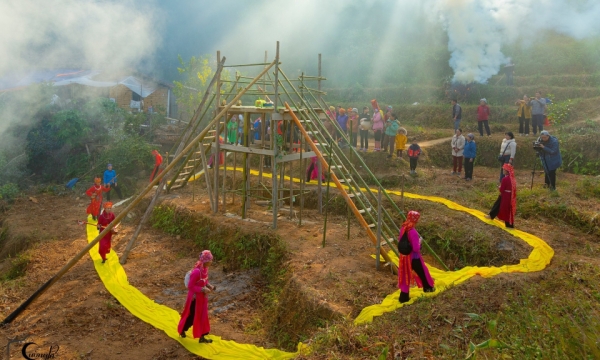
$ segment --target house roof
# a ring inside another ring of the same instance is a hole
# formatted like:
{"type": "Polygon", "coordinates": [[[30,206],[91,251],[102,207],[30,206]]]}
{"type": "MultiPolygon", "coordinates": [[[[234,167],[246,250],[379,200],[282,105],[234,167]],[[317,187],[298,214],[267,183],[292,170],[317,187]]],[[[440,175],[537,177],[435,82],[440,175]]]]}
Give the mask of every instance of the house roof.
{"type": "Polygon", "coordinates": [[[147,81],[144,77],[128,76],[123,77],[115,81],[98,81],[93,78],[102,73],[97,70],[65,69],[56,69],[54,70],[41,70],[23,74],[13,74],[0,78],[0,91],[10,91],[17,90],[36,83],[49,82],[56,86],[64,86],[74,84],[78,84],[93,87],[111,87],[119,85],[123,85],[144,98],[151,94],[160,86],[170,86],[153,80],[147,81]]]}

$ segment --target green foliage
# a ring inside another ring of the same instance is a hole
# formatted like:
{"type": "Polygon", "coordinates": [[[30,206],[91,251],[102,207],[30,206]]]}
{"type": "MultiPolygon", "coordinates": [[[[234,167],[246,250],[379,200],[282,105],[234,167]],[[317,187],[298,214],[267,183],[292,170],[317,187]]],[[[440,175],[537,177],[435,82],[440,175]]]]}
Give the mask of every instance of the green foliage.
{"type": "Polygon", "coordinates": [[[209,249],[217,259],[225,264],[226,268],[230,270],[260,267],[266,276],[275,276],[280,268],[285,255],[285,249],[280,238],[270,234],[252,233],[244,232],[239,229],[234,229],[216,226],[208,217],[191,213],[185,209],[177,208],[170,206],[158,206],[153,210],[152,219],[153,226],[173,235],[180,235],[184,238],[192,240],[200,249],[209,249]]]}
{"type": "Polygon", "coordinates": [[[600,199],[600,178],[588,177],[587,176],[578,180],[575,185],[574,192],[579,198],[584,199],[588,199],[593,198],[600,199]]]}
{"type": "Polygon", "coordinates": [[[16,184],[12,183],[7,183],[0,187],[0,199],[11,200],[15,199],[19,194],[20,192],[19,188],[16,184]]]}
{"type": "Polygon", "coordinates": [[[10,261],[10,267],[7,272],[0,276],[0,281],[4,282],[7,281],[14,280],[24,275],[25,275],[26,269],[30,261],[30,256],[24,253],[20,253],[10,261]]]}
{"type": "Polygon", "coordinates": [[[547,115],[551,124],[555,125],[559,125],[564,123],[568,121],[571,115],[572,107],[572,103],[571,99],[559,102],[554,102],[555,95],[547,94],[547,97],[550,98],[553,102],[552,104],[548,105],[548,111],[547,115]]]}
{"type": "MultiPolygon", "coordinates": [[[[152,149],[151,145],[142,137],[137,135],[131,135],[120,141],[111,144],[99,157],[99,163],[104,165],[108,163],[112,163],[114,168],[118,171],[119,181],[122,182],[123,177],[135,174],[141,170],[151,168],[153,161],[151,153],[152,149]]],[[[101,173],[103,169],[98,172],[101,173]]]]}
{"type": "Polygon", "coordinates": [[[81,144],[83,139],[90,133],[90,128],[86,120],[78,110],[62,110],[53,115],[51,121],[49,122],[50,128],[53,132],[53,136],[61,143],[73,147],[81,144]]]}

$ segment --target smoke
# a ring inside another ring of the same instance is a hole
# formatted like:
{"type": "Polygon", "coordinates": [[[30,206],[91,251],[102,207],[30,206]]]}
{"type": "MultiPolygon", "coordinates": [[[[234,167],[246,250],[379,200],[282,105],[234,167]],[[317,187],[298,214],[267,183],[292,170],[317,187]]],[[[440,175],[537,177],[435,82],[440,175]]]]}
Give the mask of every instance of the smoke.
{"type": "Polygon", "coordinates": [[[160,44],[159,30],[161,25],[152,2],[141,2],[137,4],[132,0],[116,1],[68,0],[55,0],[47,2],[32,0],[2,0],[0,6],[0,76],[20,70],[69,67],[76,68],[91,68],[109,70],[135,66],[152,55],[156,46],[160,44]]]}
{"type": "Polygon", "coordinates": [[[498,73],[502,65],[509,61],[502,51],[503,46],[511,44],[522,36],[532,43],[540,39],[540,33],[550,30],[579,39],[598,35],[600,31],[600,23],[597,19],[600,15],[600,3],[594,0],[433,0],[424,2],[424,6],[431,9],[430,20],[441,23],[449,36],[448,49],[451,53],[450,65],[454,71],[454,81],[464,83],[476,82],[485,83],[489,78],[498,73]]]}

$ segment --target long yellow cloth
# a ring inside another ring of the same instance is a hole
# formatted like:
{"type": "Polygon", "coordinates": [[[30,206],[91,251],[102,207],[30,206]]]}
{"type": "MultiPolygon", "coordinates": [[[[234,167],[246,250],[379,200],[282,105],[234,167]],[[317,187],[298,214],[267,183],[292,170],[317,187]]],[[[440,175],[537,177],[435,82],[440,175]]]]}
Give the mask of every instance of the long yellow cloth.
{"type": "MultiPolygon", "coordinates": [[[[399,303],[399,290],[389,295],[379,304],[372,305],[364,308],[354,321],[355,325],[371,322],[375,316],[379,316],[387,312],[393,311],[405,305],[411,304],[421,296],[433,297],[452,286],[457,285],[476,275],[488,278],[503,273],[542,271],[549,263],[554,255],[553,249],[541,239],[531,234],[515,229],[505,228],[504,223],[498,220],[490,220],[485,218],[485,214],[481,211],[465,207],[452,201],[439,197],[414,194],[405,192],[404,197],[434,202],[442,204],[453,210],[465,212],[490,225],[498,227],[523,240],[534,248],[527,259],[521,259],[519,264],[496,267],[466,267],[456,271],[444,271],[428,265],[431,275],[434,279],[436,291],[431,293],[423,293],[422,289],[416,288],[411,289],[411,297],[408,303],[399,303]]],[[[398,258],[393,252],[389,251],[390,258],[398,265],[398,258]]],[[[401,192],[387,190],[389,194],[401,196],[401,192]]],[[[228,170],[243,171],[239,168],[227,167],[228,170]]],[[[250,175],[258,175],[258,171],[251,170],[250,175]]],[[[307,184],[316,185],[318,181],[314,180],[307,184]]],[[[264,177],[271,178],[271,174],[263,173],[264,177]]],[[[299,183],[301,179],[293,178],[294,182],[299,183]]],[[[371,189],[372,193],[377,193],[378,189],[371,189]]],[[[289,176],[284,178],[289,182],[289,176]]],[[[329,185],[335,187],[334,182],[329,185]]],[[[361,189],[364,193],[367,189],[361,189]]]]}
{"type": "MultiPolygon", "coordinates": [[[[157,328],[162,330],[170,337],[179,342],[191,352],[208,359],[289,359],[311,350],[300,342],[297,353],[292,353],[224,340],[217,336],[209,335],[214,342],[210,344],[201,344],[189,337],[182,339],[176,331],[180,316],[177,311],[156,303],[128,283],[127,276],[114,250],[107,255],[107,262],[102,265],[97,244],[89,251],[97,271],[107,290],[126,308],[135,316],[157,328]]],[[[491,225],[496,226],[523,240],[534,248],[527,259],[522,259],[519,264],[496,267],[466,267],[456,271],[445,271],[429,266],[431,276],[436,280],[436,292],[423,294],[422,289],[412,288],[410,302],[401,304],[398,300],[399,290],[387,296],[381,303],[364,308],[354,322],[356,324],[371,322],[373,318],[412,303],[422,296],[431,297],[476,275],[491,277],[501,273],[520,272],[531,272],[543,270],[550,262],[554,254],[552,248],[539,238],[523,231],[505,228],[502,222],[485,219],[485,214],[480,211],[468,208],[446,199],[430,196],[425,196],[404,192],[405,197],[435,202],[446,205],[450,209],[466,212],[491,225]]],[[[87,241],[92,241],[98,234],[96,226],[87,225],[87,241]]],[[[389,250],[389,256],[398,264],[398,258],[389,250]]],[[[388,191],[392,195],[402,195],[396,191],[388,191]]],[[[258,175],[258,171],[250,170],[251,175],[258,175]]],[[[263,173],[263,177],[270,178],[271,174],[263,173]]],[[[228,170],[242,171],[229,166],[228,170]]],[[[293,182],[300,182],[300,179],[293,178],[293,182]]],[[[87,222],[94,223],[90,216],[87,222]]],[[[317,184],[313,180],[310,185],[317,184]]],[[[376,188],[370,191],[377,192],[376,188]]]]}
{"type": "MultiPolygon", "coordinates": [[[[113,249],[107,256],[107,261],[103,264],[96,245],[90,251],[90,255],[94,263],[95,268],[106,288],[128,311],[138,318],[165,332],[170,337],[182,344],[188,351],[207,359],[290,359],[296,357],[305,346],[300,342],[297,353],[291,353],[273,349],[267,349],[248,344],[240,344],[233,341],[222,340],[220,337],[212,335],[207,336],[214,341],[209,344],[198,344],[198,339],[194,339],[189,336],[181,339],[177,331],[177,326],[181,315],[175,310],[163,305],[158,304],[129,284],[124,268],[120,265],[118,257],[113,249]]],[[[93,241],[98,234],[96,226],[86,225],[88,242],[93,241]]],[[[90,216],[87,222],[95,223],[90,216]]]]}

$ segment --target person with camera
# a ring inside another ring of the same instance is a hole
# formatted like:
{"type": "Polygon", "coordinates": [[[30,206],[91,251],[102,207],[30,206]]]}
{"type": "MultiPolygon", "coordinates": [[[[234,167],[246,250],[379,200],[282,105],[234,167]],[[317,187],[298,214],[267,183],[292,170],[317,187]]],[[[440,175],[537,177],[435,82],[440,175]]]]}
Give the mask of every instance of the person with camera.
{"type": "Polygon", "coordinates": [[[545,130],[540,132],[540,137],[534,142],[533,146],[540,158],[545,174],[545,187],[555,191],[556,188],[556,171],[562,164],[562,159],[559,147],[559,142],[557,138],[551,135],[548,131],[545,130]]]}

